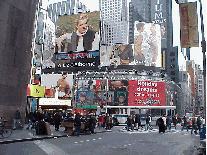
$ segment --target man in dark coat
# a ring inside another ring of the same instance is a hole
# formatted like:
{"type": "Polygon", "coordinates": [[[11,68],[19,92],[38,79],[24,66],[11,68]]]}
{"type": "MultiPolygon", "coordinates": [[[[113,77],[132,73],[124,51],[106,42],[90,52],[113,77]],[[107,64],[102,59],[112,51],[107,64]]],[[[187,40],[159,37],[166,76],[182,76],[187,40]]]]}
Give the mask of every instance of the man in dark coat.
{"type": "Polygon", "coordinates": [[[163,132],[164,134],[165,130],[165,127],[164,122],[161,116],[158,120],[159,132],[159,133],[163,132]]]}
{"type": "Polygon", "coordinates": [[[193,115],[192,120],[192,127],[191,134],[193,134],[193,130],[195,130],[196,135],[197,134],[196,123],[195,117],[193,115]]]}
{"type": "Polygon", "coordinates": [[[59,131],[59,127],[61,120],[61,116],[56,110],[56,113],[54,114],[55,128],[56,131],[59,131]]]}
{"type": "Polygon", "coordinates": [[[81,124],[81,121],[79,113],[77,113],[75,117],[75,129],[72,134],[73,137],[76,132],[77,132],[77,136],[79,136],[81,124]]]}
{"type": "Polygon", "coordinates": [[[172,120],[173,124],[176,130],[176,128],[177,120],[175,116],[174,116],[172,120]]]}
{"type": "Polygon", "coordinates": [[[35,125],[35,120],[34,113],[32,111],[28,114],[29,122],[29,123],[26,129],[29,129],[30,125],[32,125],[31,129],[34,129],[35,125]]]}
{"type": "Polygon", "coordinates": [[[20,113],[19,109],[17,107],[17,109],[14,115],[14,123],[13,130],[17,129],[16,128],[16,123],[19,124],[19,125],[22,130],[22,125],[20,121],[21,116],[20,113]]]}
{"type": "Polygon", "coordinates": [[[188,132],[187,121],[187,120],[186,116],[183,116],[183,120],[184,122],[183,126],[181,130],[183,131],[184,128],[186,128],[188,132]]]}
{"type": "Polygon", "coordinates": [[[200,115],[197,119],[197,123],[196,121],[197,124],[199,133],[200,133],[201,127],[201,120],[200,115]]]}
{"type": "Polygon", "coordinates": [[[149,116],[150,115],[146,114],[146,120],[145,131],[147,131],[149,127],[149,116]]]}
{"type": "Polygon", "coordinates": [[[132,116],[131,116],[127,118],[127,130],[128,132],[130,127],[132,131],[134,130],[133,126],[134,122],[132,118],[132,116]]]}
{"type": "Polygon", "coordinates": [[[169,127],[169,130],[171,130],[171,120],[168,114],[166,121],[167,127],[169,127]]]}

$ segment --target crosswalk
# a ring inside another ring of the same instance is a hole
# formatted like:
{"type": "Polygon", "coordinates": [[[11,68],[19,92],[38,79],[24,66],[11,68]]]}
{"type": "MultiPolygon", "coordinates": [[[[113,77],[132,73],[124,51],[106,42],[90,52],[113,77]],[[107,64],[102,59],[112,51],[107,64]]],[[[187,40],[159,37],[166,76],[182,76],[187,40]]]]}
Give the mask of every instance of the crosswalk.
{"type": "MultiPolygon", "coordinates": [[[[119,132],[128,133],[132,134],[133,133],[137,133],[137,134],[141,133],[145,134],[143,133],[159,133],[159,129],[145,130],[144,128],[142,129],[132,131],[132,130],[127,131],[124,127],[123,129],[119,129],[119,132]]],[[[191,130],[187,130],[189,131],[185,130],[181,131],[181,129],[172,129],[170,130],[165,130],[165,133],[163,134],[178,134],[187,135],[191,135],[191,130]]],[[[199,134],[198,134],[194,136],[199,136],[199,134]]]]}

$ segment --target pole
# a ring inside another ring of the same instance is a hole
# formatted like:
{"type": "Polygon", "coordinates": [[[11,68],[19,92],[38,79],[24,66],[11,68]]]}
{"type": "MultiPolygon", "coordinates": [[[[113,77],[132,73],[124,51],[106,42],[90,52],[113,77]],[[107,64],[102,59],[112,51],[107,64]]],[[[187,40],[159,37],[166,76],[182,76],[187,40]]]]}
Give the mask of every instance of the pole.
{"type": "MultiPolygon", "coordinates": [[[[206,43],[204,33],[204,28],[203,17],[202,4],[201,0],[199,0],[200,4],[200,10],[201,24],[202,40],[201,44],[202,44],[203,60],[203,77],[204,83],[203,81],[204,87],[204,111],[203,109],[204,115],[204,119],[206,116],[205,112],[206,114],[206,54],[205,56],[206,48],[206,43]]],[[[206,118],[205,120],[205,125],[206,123],[206,118]]]]}

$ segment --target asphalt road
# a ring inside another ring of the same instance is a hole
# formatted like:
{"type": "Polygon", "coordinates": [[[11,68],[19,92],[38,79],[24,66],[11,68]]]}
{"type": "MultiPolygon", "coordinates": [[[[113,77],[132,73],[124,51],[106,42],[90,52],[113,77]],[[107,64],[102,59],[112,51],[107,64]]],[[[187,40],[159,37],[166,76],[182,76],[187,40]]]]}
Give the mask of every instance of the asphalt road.
{"type": "Polygon", "coordinates": [[[181,131],[179,125],[176,130],[172,128],[172,130],[165,133],[158,133],[157,126],[153,130],[147,131],[141,130],[132,132],[130,131],[123,130],[123,125],[118,127],[114,127],[111,132],[101,133],[93,135],[85,135],[78,137],[69,137],[49,139],[42,140],[29,142],[23,142],[11,144],[4,144],[0,145],[0,155],[14,155],[18,154],[25,155],[48,155],[46,154],[53,155],[98,155],[96,154],[105,155],[127,154],[130,155],[136,154],[147,155],[157,155],[155,154],[164,155],[196,155],[196,149],[199,145],[199,135],[191,135],[190,131],[181,131]]]}

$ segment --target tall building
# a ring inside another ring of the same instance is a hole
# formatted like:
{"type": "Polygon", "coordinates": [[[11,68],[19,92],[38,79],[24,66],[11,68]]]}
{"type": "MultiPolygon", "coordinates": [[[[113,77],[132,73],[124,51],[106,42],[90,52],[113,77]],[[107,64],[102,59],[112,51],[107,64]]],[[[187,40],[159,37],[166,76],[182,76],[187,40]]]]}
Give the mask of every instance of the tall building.
{"type": "Polygon", "coordinates": [[[182,91],[181,100],[180,105],[177,105],[181,107],[176,109],[178,109],[178,113],[182,114],[181,115],[181,116],[186,114],[187,112],[191,111],[192,107],[191,104],[192,106],[193,95],[192,97],[191,83],[192,85],[190,75],[187,71],[180,71],[179,74],[179,83],[181,87],[182,91]]]}
{"type": "Polygon", "coordinates": [[[58,16],[68,15],[73,14],[77,14],[79,12],[86,12],[87,10],[86,6],[80,2],[78,1],[80,0],[66,0],[68,1],[64,1],[52,4],[49,4],[47,9],[48,11],[48,15],[50,19],[51,17],[52,22],[56,24],[54,25],[57,26],[58,16]]]}
{"type": "Polygon", "coordinates": [[[129,18],[128,9],[128,0],[100,0],[100,5],[101,15],[101,36],[102,36],[101,40],[101,44],[112,45],[117,44],[115,43],[128,44],[128,22],[129,18]]]}
{"type": "Polygon", "coordinates": [[[14,113],[18,107],[21,114],[21,121],[24,126],[25,118],[25,106],[27,102],[27,91],[26,86],[29,81],[30,77],[29,77],[31,65],[31,44],[33,35],[34,23],[35,17],[38,17],[35,15],[37,8],[38,0],[34,0],[8,1],[1,0],[0,3],[1,8],[0,15],[0,35],[1,33],[0,42],[0,55],[1,53],[0,62],[0,71],[1,69],[0,84],[1,89],[0,92],[0,113],[4,120],[8,120],[8,124],[10,128],[13,126],[14,120],[14,113]]]}

